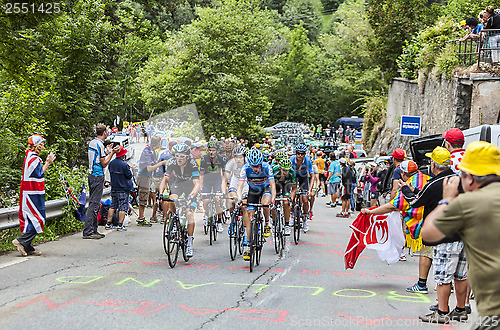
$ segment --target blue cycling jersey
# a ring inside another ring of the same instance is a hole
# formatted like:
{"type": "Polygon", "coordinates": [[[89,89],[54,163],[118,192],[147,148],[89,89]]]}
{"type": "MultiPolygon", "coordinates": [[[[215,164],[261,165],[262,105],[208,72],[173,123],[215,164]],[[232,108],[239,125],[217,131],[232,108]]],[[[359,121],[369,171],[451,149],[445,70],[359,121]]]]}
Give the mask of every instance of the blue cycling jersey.
{"type": "Polygon", "coordinates": [[[295,155],[290,158],[292,165],[293,168],[298,176],[308,176],[313,174],[312,162],[308,156],[304,156],[304,159],[299,169],[297,169],[296,157],[295,155]]]}
{"type": "Polygon", "coordinates": [[[269,181],[274,180],[274,176],[272,168],[267,162],[263,162],[259,172],[255,173],[254,171],[248,163],[245,163],[241,170],[240,175],[240,181],[244,181],[247,180],[250,188],[256,191],[261,191],[270,185],[269,181]]]}

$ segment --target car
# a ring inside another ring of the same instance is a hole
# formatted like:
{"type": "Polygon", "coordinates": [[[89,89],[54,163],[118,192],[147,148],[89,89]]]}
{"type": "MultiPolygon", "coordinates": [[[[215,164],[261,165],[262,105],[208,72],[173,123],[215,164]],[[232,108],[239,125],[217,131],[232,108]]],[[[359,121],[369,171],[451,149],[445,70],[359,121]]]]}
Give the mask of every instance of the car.
{"type": "Polygon", "coordinates": [[[477,141],[485,141],[497,146],[500,147],[500,125],[482,125],[468,129],[463,131],[465,140],[464,149],[472,142],[477,141]]]}
{"type": "Polygon", "coordinates": [[[106,145],[113,142],[114,146],[118,146],[117,145],[123,146],[126,150],[127,148],[126,160],[133,158],[135,154],[135,150],[131,145],[130,141],[130,137],[127,135],[112,135],[114,136],[109,136],[105,143],[106,145]]]}
{"type": "Polygon", "coordinates": [[[410,141],[410,152],[413,160],[417,165],[420,171],[426,174],[430,175],[430,158],[426,157],[425,154],[431,152],[438,146],[442,146],[444,143],[444,137],[439,134],[436,134],[418,138],[410,141]]]}

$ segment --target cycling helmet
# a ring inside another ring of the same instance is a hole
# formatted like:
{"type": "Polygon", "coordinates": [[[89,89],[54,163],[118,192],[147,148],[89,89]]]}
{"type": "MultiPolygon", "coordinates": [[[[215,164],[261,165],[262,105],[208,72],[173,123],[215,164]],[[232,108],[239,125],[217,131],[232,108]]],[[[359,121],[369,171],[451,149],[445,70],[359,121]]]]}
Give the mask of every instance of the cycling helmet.
{"type": "Polygon", "coordinates": [[[269,155],[269,151],[267,150],[265,150],[262,152],[265,157],[268,157],[269,155]]]}
{"type": "Polygon", "coordinates": [[[190,152],[190,148],[186,143],[182,142],[180,142],[174,146],[173,151],[175,153],[182,153],[189,154],[190,152]]]}
{"type": "Polygon", "coordinates": [[[295,146],[295,152],[307,152],[308,148],[305,144],[301,143],[300,143],[295,146]]]}
{"type": "Polygon", "coordinates": [[[290,159],[288,158],[283,158],[280,162],[280,168],[284,169],[285,170],[290,170],[292,167],[292,163],[290,159]]]}
{"type": "Polygon", "coordinates": [[[232,152],[234,156],[238,156],[243,155],[244,157],[247,153],[247,152],[246,148],[245,148],[241,146],[236,146],[233,150],[232,152]]]}
{"type": "Polygon", "coordinates": [[[285,151],[284,153],[282,150],[280,150],[276,152],[275,158],[277,162],[279,162],[284,158],[286,157],[285,151]]]}
{"type": "Polygon", "coordinates": [[[210,140],[208,143],[208,148],[217,148],[217,142],[214,140],[210,140]]]}
{"type": "Polygon", "coordinates": [[[262,164],[263,160],[263,155],[261,151],[255,148],[252,148],[248,155],[247,160],[250,166],[257,166],[262,164]]]}

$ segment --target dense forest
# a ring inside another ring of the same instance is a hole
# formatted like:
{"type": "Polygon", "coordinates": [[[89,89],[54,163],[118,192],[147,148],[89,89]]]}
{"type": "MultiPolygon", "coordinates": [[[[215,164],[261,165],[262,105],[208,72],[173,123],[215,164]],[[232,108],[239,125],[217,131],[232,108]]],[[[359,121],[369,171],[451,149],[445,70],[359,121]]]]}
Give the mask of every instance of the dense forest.
{"type": "Polygon", "coordinates": [[[4,0],[0,17],[0,135],[0,195],[6,196],[9,190],[17,190],[27,137],[37,132],[47,138],[48,149],[56,152],[58,157],[53,171],[84,165],[86,161],[86,143],[92,135],[92,126],[99,122],[111,125],[117,116],[126,121],[138,121],[189,104],[196,104],[206,135],[213,131],[221,135],[257,138],[263,134],[261,128],[285,120],[313,123],[332,123],[341,116],[366,115],[372,127],[382,120],[389,81],[401,70],[412,73],[433,63],[450,66],[454,58],[436,61],[444,40],[438,46],[429,42],[429,30],[453,38],[462,34],[458,22],[479,13],[487,5],[500,3],[493,1],[450,0],[438,2],[423,0],[130,0],[72,0],[61,2],[59,8],[48,13],[43,1],[32,1],[27,13],[6,10],[4,0]],[[256,115],[263,118],[262,123],[256,122],[256,115]],[[434,45],[430,52],[425,42],[434,45]]]}

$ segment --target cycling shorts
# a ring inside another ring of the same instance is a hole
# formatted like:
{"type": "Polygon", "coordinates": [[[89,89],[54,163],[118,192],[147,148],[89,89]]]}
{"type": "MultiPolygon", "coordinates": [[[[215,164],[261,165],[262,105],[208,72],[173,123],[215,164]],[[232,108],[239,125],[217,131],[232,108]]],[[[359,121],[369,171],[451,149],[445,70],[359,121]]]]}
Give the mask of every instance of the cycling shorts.
{"type": "Polygon", "coordinates": [[[183,194],[185,198],[186,197],[191,193],[194,187],[194,183],[191,181],[185,181],[187,182],[182,182],[169,184],[170,191],[170,195],[176,195],[180,198],[183,194]]]}
{"type": "MultiPolygon", "coordinates": [[[[271,190],[270,186],[268,186],[262,190],[258,191],[249,188],[248,194],[247,203],[256,204],[260,204],[261,202],[261,198],[264,196],[271,196],[271,190]]],[[[247,206],[247,211],[254,211],[255,207],[251,206],[247,206]]]]}
{"type": "Polygon", "coordinates": [[[212,181],[205,181],[203,182],[202,193],[221,193],[221,189],[222,181],[220,180],[219,180],[211,182],[212,181]]]}
{"type": "Polygon", "coordinates": [[[306,175],[302,176],[297,174],[297,176],[296,176],[299,189],[301,195],[306,195],[309,190],[310,177],[306,175]]]}
{"type": "Polygon", "coordinates": [[[290,195],[292,188],[294,184],[290,182],[287,183],[276,181],[276,195],[282,195],[286,197],[290,197],[290,195]]]}

